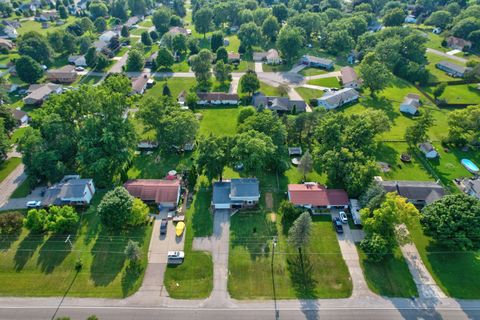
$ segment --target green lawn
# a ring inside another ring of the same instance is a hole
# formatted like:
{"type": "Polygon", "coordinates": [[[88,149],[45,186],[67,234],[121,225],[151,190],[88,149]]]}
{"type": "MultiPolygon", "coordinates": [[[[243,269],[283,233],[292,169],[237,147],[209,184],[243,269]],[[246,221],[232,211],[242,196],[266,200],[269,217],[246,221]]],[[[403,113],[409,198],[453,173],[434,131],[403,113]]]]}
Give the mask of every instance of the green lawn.
{"type": "Polygon", "coordinates": [[[308,84],[320,86],[325,87],[336,88],[340,88],[341,86],[339,81],[337,77],[330,77],[328,78],[322,78],[318,79],[310,80],[307,82],[308,84]]]}
{"type": "Polygon", "coordinates": [[[358,245],[357,248],[359,254],[361,266],[368,286],[371,291],[382,296],[393,297],[402,297],[409,298],[413,296],[418,296],[418,292],[405,260],[399,247],[395,247],[393,254],[388,256],[382,261],[378,263],[375,263],[368,260],[366,255],[358,245]]]}
{"type": "Polygon", "coordinates": [[[319,98],[323,96],[324,92],[320,90],[311,89],[309,88],[299,87],[295,89],[306,102],[309,103],[310,100],[319,98]]]}
{"type": "MultiPolygon", "coordinates": [[[[480,104],[480,90],[478,89],[476,84],[464,84],[462,85],[450,85],[446,87],[444,93],[440,97],[440,99],[445,99],[447,103],[454,104],[480,104]]],[[[433,88],[428,88],[431,89],[433,92],[433,88]]]]}
{"type": "Polygon", "coordinates": [[[184,248],[185,256],[184,262],[180,265],[173,266],[169,265],[165,273],[164,283],[171,298],[180,299],[198,299],[207,298],[210,294],[213,288],[213,263],[210,255],[204,252],[192,251],[192,245],[193,237],[198,237],[211,235],[213,226],[213,218],[209,210],[211,198],[211,189],[201,186],[189,208],[186,213],[186,223],[185,246],[184,248]]]}
{"type": "Polygon", "coordinates": [[[287,72],[291,70],[292,69],[292,65],[287,64],[273,65],[263,63],[262,67],[264,72],[287,72]]]}
{"type": "Polygon", "coordinates": [[[233,135],[236,133],[237,121],[238,114],[241,107],[209,107],[205,108],[197,108],[194,112],[201,113],[203,117],[200,121],[200,128],[197,136],[213,134],[217,136],[224,135],[233,135]]]}
{"type": "Polygon", "coordinates": [[[238,53],[238,52],[240,45],[240,41],[237,36],[238,35],[234,35],[232,36],[224,38],[229,40],[229,44],[226,48],[228,52],[233,52],[238,53]]]}
{"type": "Polygon", "coordinates": [[[32,20],[21,21],[21,27],[17,29],[18,34],[21,35],[31,31],[35,31],[45,35],[50,32],[50,33],[54,31],[55,30],[66,29],[68,25],[75,21],[77,17],[69,16],[68,18],[63,25],[59,26],[56,26],[55,23],[49,23],[50,27],[46,29],[42,28],[42,23],[32,20]]]}
{"type": "Polygon", "coordinates": [[[79,82],[80,84],[93,85],[98,83],[102,78],[103,77],[95,76],[88,75],[83,77],[82,77],[79,82]]]}
{"type": "Polygon", "coordinates": [[[174,78],[160,79],[156,78],[156,84],[152,88],[148,89],[144,95],[144,97],[155,96],[153,97],[158,97],[162,96],[164,83],[167,83],[170,89],[173,98],[176,99],[181,91],[185,90],[188,91],[192,87],[196,86],[196,82],[195,78],[184,78],[176,77],[174,78]]]}
{"type": "Polygon", "coordinates": [[[187,61],[185,60],[182,61],[177,63],[175,63],[172,67],[172,71],[175,72],[189,72],[190,68],[187,61]]]}
{"type": "Polygon", "coordinates": [[[232,72],[244,72],[248,70],[254,70],[254,63],[249,61],[242,60],[238,65],[237,67],[233,67],[232,72]]]}
{"type": "Polygon", "coordinates": [[[458,251],[452,252],[439,246],[430,238],[423,234],[420,224],[418,220],[413,222],[409,226],[409,230],[412,238],[419,252],[424,263],[436,282],[446,294],[454,298],[463,299],[480,299],[480,277],[478,276],[480,272],[480,251],[472,252],[462,252],[458,251]]]}
{"type": "Polygon", "coordinates": [[[20,184],[12,194],[12,195],[9,197],[14,199],[17,198],[23,198],[29,195],[30,193],[31,187],[29,182],[28,179],[27,179],[20,184]]]}
{"type": "Polygon", "coordinates": [[[139,178],[148,179],[161,179],[165,177],[170,170],[176,170],[180,173],[183,169],[190,168],[192,161],[192,155],[190,151],[179,155],[174,152],[169,153],[164,155],[158,151],[149,155],[143,153],[137,156],[133,160],[132,165],[128,171],[128,179],[135,179],[139,178]]]}
{"type": "Polygon", "coordinates": [[[458,78],[454,78],[447,75],[447,73],[441,70],[436,68],[436,64],[442,61],[448,61],[461,66],[465,65],[461,62],[455,60],[449,59],[445,57],[437,55],[433,53],[426,53],[427,58],[429,63],[428,63],[426,67],[431,73],[431,81],[447,81],[458,80],[458,78]]]}
{"type": "Polygon", "coordinates": [[[309,67],[306,68],[300,71],[300,74],[304,76],[311,76],[323,74],[327,73],[328,72],[322,69],[315,68],[309,67]]]}
{"type": "MultiPolygon", "coordinates": [[[[123,233],[110,234],[103,230],[94,205],[81,215],[80,229],[70,237],[73,244],[73,249],[65,241],[66,235],[59,236],[49,235],[32,235],[25,228],[18,237],[2,238],[0,242],[2,248],[0,262],[0,296],[64,296],[120,298],[133,294],[141,285],[146,264],[151,231],[151,226],[144,225],[123,233]],[[138,269],[130,267],[123,252],[129,239],[139,242],[142,250],[142,259],[138,269]],[[78,259],[82,260],[83,266],[78,275],[75,269],[75,264],[78,259]]],[[[100,199],[101,195],[97,192],[95,203],[100,199]]]]}
{"type": "Polygon", "coordinates": [[[0,162],[0,182],[1,182],[22,162],[21,158],[13,157],[15,158],[10,158],[2,162],[0,162]]]}
{"type": "Polygon", "coordinates": [[[276,222],[272,222],[270,214],[261,210],[251,212],[240,212],[233,216],[231,221],[229,261],[229,276],[228,289],[232,297],[236,299],[273,299],[271,261],[272,237],[277,235],[279,240],[275,250],[274,265],[273,269],[277,299],[314,298],[339,298],[351,296],[352,286],[349,273],[341,254],[335,233],[332,229],[330,216],[314,217],[310,244],[305,250],[303,257],[303,272],[300,258],[297,250],[288,247],[285,237],[282,232],[279,216],[276,222]]]}
{"type": "Polygon", "coordinates": [[[145,20],[141,22],[137,25],[144,27],[147,27],[148,28],[153,26],[153,22],[150,20],[145,20]]]}

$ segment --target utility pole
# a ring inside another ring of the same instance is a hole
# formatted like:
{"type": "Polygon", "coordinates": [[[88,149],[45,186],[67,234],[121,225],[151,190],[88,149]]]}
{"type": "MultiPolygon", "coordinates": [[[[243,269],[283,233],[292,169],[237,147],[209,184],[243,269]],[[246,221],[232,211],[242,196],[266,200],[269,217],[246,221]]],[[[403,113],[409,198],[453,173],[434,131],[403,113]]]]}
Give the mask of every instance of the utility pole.
{"type": "Polygon", "coordinates": [[[72,250],[73,249],[73,245],[70,239],[71,235],[69,234],[65,241],[66,244],[67,242],[70,246],[72,250]]]}
{"type": "Polygon", "coordinates": [[[278,320],[279,318],[279,311],[277,308],[276,293],[274,275],[274,262],[275,248],[277,244],[277,236],[273,237],[272,250],[271,269],[272,275],[272,279],[273,293],[274,303],[275,319],[278,320]]]}

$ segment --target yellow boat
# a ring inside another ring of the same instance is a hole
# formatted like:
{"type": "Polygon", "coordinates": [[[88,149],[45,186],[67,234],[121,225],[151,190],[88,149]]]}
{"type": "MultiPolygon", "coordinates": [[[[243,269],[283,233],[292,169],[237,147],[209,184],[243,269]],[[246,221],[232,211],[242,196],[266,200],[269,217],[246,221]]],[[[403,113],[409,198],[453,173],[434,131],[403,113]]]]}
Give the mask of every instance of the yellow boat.
{"type": "Polygon", "coordinates": [[[181,236],[184,231],[185,227],[185,223],[181,221],[179,222],[178,222],[175,228],[176,232],[176,234],[179,238],[181,236]]]}

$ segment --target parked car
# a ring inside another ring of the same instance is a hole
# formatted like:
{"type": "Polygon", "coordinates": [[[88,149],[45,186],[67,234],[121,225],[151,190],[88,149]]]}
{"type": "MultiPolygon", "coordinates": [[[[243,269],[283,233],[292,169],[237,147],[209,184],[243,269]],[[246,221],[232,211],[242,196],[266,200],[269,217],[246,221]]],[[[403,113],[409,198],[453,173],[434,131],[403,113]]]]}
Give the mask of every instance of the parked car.
{"type": "Polygon", "coordinates": [[[27,208],[40,208],[42,204],[42,202],[40,201],[28,201],[26,204],[27,208]]]}
{"type": "Polygon", "coordinates": [[[84,67],[78,66],[76,68],[75,66],[75,71],[83,71],[86,69],[82,68],[84,67]]]}
{"type": "Polygon", "coordinates": [[[348,223],[348,219],[346,213],[344,211],[340,211],[342,212],[339,212],[340,219],[342,222],[342,223],[346,224],[348,223]]]}
{"type": "Polygon", "coordinates": [[[177,265],[182,263],[185,255],[183,251],[168,251],[167,258],[167,263],[170,264],[177,264],[177,265]]]}
{"type": "Polygon", "coordinates": [[[336,232],[340,234],[343,233],[343,228],[342,223],[340,219],[341,218],[336,217],[334,219],[333,217],[332,223],[336,232]]]}
{"type": "Polygon", "coordinates": [[[163,219],[161,220],[160,229],[160,235],[166,235],[167,231],[168,221],[167,219],[163,219]]]}

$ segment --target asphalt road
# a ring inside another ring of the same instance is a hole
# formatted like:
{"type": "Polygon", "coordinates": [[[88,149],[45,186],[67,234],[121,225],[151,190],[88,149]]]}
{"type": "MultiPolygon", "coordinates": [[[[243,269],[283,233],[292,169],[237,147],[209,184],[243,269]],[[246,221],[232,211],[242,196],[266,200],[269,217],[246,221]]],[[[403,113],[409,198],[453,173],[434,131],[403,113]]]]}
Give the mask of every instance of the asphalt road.
{"type": "MultiPolygon", "coordinates": [[[[4,320],[37,319],[55,319],[59,317],[69,317],[73,320],[84,320],[93,313],[101,320],[141,320],[145,319],[200,320],[216,320],[275,319],[275,314],[273,310],[222,310],[194,309],[190,310],[180,309],[141,308],[128,307],[124,308],[62,308],[55,314],[55,308],[28,308],[20,309],[14,308],[0,309],[0,319],[4,320]]],[[[407,309],[403,310],[389,309],[323,309],[318,311],[280,310],[278,319],[285,320],[297,319],[318,320],[326,320],[331,319],[340,320],[344,319],[367,320],[380,320],[413,319],[418,320],[441,319],[480,319],[480,310],[472,311],[449,310],[435,311],[407,309]]]]}

